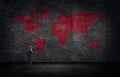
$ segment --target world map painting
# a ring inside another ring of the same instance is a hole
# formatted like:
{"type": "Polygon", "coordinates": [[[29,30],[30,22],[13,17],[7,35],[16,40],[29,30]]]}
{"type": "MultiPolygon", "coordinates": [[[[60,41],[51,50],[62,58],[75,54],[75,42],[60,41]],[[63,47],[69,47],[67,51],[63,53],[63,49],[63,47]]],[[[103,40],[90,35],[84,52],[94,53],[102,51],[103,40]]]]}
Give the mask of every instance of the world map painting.
{"type": "Polygon", "coordinates": [[[33,62],[100,62],[107,61],[111,60],[106,56],[110,53],[111,53],[110,48],[112,39],[113,39],[112,35],[112,31],[113,31],[111,26],[113,25],[112,20],[110,17],[111,16],[110,11],[105,9],[106,6],[103,1],[99,0],[68,0],[22,0],[18,1],[14,0],[12,1],[8,1],[5,3],[3,12],[1,11],[3,15],[3,24],[6,26],[3,26],[2,30],[4,30],[3,34],[4,34],[3,40],[5,40],[4,44],[2,45],[3,47],[3,55],[1,55],[0,60],[2,61],[23,62],[25,61],[25,57],[24,55],[27,50],[29,45],[33,46],[34,55],[33,53],[33,62]],[[7,56],[8,57],[3,57],[3,56],[7,56]]]}

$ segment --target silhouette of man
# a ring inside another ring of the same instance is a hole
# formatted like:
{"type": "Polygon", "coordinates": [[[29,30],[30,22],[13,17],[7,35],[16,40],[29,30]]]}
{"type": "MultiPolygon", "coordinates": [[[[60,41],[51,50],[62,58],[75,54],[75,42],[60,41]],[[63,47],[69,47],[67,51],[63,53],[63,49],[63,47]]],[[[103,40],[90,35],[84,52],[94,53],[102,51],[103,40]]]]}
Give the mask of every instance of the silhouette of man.
{"type": "Polygon", "coordinates": [[[33,49],[32,51],[33,48],[30,44],[27,51],[26,51],[27,63],[32,65],[32,59],[33,49]]]}

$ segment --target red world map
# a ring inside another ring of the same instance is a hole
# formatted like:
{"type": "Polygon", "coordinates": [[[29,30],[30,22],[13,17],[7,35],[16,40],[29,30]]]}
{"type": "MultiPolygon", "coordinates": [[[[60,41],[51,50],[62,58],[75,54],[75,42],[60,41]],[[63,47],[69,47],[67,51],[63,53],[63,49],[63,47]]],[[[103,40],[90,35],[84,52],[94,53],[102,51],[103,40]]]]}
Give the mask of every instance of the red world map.
{"type": "MultiPolygon", "coordinates": [[[[52,36],[56,36],[57,37],[59,41],[59,45],[62,47],[64,47],[64,45],[65,45],[68,38],[71,32],[75,32],[73,33],[78,34],[79,32],[83,34],[83,35],[87,33],[89,29],[89,27],[94,26],[94,21],[103,19],[104,17],[103,15],[97,14],[93,14],[86,12],[77,12],[77,13],[70,15],[60,14],[56,19],[55,18],[53,24],[54,22],[53,28],[51,34],[52,36]]],[[[24,28],[31,36],[35,34],[32,33],[35,32],[39,29],[38,28],[42,26],[42,22],[41,19],[47,20],[48,19],[50,15],[50,11],[47,9],[39,9],[41,10],[36,9],[38,10],[33,10],[33,14],[27,14],[23,16],[15,16],[14,19],[15,22],[22,22],[24,26],[24,28]],[[41,18],[38,14],[40,13],[42,16],[41,18]]],[[[45,40],[40,37],[36,37],[34,40],[34,42],[37,46],[36,56],[37,55],[39,55],[42,50],[46,47],[47,43],[45,40]]],[[[100,50],[100,46],[98,41],[97,43],[95,40],[95,42],[89,45],[90,50],[91,49],[100,50]]]]}

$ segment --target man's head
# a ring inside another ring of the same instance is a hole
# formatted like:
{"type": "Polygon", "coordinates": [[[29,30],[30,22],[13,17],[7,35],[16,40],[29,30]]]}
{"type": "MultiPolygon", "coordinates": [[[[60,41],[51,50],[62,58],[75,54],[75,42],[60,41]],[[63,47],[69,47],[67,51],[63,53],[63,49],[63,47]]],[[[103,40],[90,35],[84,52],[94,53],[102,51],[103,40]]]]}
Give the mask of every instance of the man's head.
{"type": "Polygon", "coordinates": [[[29,45],[29,50],[32,51],[32,47],[33,49],[32,45],[29,45]]]}

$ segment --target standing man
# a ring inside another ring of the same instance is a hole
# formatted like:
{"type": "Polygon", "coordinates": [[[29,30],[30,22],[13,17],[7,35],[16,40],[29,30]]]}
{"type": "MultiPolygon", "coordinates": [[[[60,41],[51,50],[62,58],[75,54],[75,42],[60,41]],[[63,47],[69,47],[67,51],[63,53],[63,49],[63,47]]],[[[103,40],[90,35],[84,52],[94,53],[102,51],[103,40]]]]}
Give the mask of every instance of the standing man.
{"type": "Polygon", "coordinates": [[[30,44],[27,51],[26,51],[27,63],[31,65],[32,65],[32,60],[33,48],[30,44]]]}

